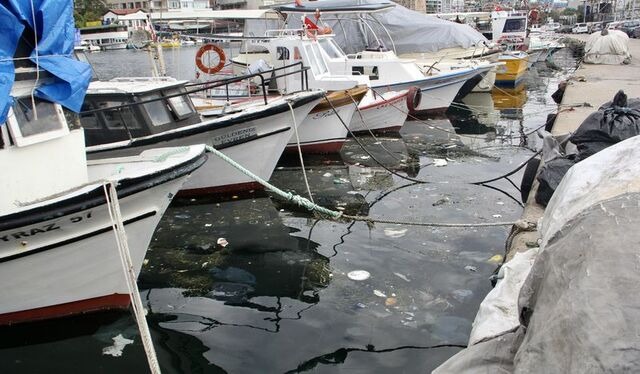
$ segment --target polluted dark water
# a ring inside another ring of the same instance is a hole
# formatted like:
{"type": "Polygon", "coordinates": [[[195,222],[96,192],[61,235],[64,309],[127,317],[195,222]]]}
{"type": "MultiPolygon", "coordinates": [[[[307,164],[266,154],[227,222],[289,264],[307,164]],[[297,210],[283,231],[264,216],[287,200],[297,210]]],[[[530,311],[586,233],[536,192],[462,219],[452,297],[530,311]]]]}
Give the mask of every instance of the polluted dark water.
{"type": "MultiPolygon", "coordinates": [[[[164,373],[424,373],[432,370],[465,346],[480,302],[491,289],[490,278],[500,264],[510,226],[447,228],[388,223],[340,222],[322,220],[263,191],[230,196],[175,200],[166,212],[154,236],[138,282],[161,367],[164,373]]],[[[533,155],[542,143],[534,131],[544,125],[547,115],[557,110],[551,96],[560,81],[568,76],[575,61],[568,50],[558,51],[553,64],[536,64],[530,69],[523,88],[470,95],[453,105],[444,117],[407,122],[399,134],[350,138],[339,155],[303,158],[310,191],[315,203],[350,214],[401,222],[442,222],[465,223],[516,221],[523,209],[519,189],[521,172],[484,185],[474,184],[507,174],[533,155]]],[[[2,373],[143,373],[149,371],[137,328],[130,313],[114,312],[1,328],[0,363],[2,373]]],[[[309,196],[299,158],[282,159],[270,182],[282,189],[309,196]]],[[[118,51],[90,56],[99,68],[116,58],[124,69],[133,69],[146,59],[144,52],[118,51]]],[[[146,71],[126,70],[105,75],[146,75],[146,71]]],[[[191,70],[172,73],[188,78],[191,70]]],[[[188,55],[182,65],[192,69],[188,55]]]]}

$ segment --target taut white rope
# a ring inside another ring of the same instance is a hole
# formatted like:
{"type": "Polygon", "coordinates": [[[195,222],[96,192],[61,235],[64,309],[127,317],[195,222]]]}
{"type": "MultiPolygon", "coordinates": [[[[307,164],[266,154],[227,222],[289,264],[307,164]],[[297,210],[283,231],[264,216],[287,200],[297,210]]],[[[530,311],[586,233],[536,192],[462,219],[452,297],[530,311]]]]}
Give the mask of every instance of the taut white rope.
{"type": "Polygon", "coordinates": [[[129,249],[126,234],[118,200],[115,182],[109,181],[103,185],[108,210],[114,232],[124,274],[126,279],[132,307],[138,327],[150,369],[153,374],[160,374],[160,369],[159,364],[146,320],[144,308],[140,296],[136,280],[136,275],[129,249]]]}

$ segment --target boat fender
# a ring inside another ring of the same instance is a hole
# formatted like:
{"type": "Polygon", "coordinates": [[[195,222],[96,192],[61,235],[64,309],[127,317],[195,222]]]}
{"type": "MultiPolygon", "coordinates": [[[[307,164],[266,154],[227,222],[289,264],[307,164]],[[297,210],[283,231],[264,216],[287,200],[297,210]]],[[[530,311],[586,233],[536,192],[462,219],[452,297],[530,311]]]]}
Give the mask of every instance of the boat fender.
{"type": "Polygon", "coordinates": [[[527,162],[522,178],[520,187],[521,195],[521,202],[526,203],[538,172],[539,167],[541,162],[541,158],[533,158],[527,162]]]}
{"type": "Polygon", "coordinates": [[[422,94],[420,88],[416,87],[417,86],[412,86],[409,90],[408,92],[406,102],[407,100],[407,108],[411,111],[415,111],[420,104],[422,99],[422,94]]]}
{"type": "Polygon", "coordinates": [[[197,51],[195,59],[196,65],[199,70],[206,74],[214,74],[218,72],[224,68],[226,61],[226,57],[224,51],[218,46],[214,44],[205,44],[197,51]],[[208,52],[214,52],[218,54],[219,60],[218,64],[214,66],[209,66],[204,64],[202,60],[203,56],[208,52]]]}

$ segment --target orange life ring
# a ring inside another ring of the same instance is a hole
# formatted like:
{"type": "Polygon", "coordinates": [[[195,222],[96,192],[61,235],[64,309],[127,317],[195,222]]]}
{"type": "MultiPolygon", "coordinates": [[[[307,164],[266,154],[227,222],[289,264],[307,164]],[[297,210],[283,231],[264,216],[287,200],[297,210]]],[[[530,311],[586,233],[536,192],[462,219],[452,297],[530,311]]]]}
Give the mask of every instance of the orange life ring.
{"type": "Polygon", "coordinates": [[[196,54],[195,60],[197,68],[206,74],[214,74],[218,72],[224,68],[226,61],[226,57],[224,51],[218,46],[214,44],[206,44],[199,49],[196,54]],[[204,54],[211,51],[217,53],[219,58],[219,63],[214,66],[208,66],[203,63],[202,58],[204,54]]]}

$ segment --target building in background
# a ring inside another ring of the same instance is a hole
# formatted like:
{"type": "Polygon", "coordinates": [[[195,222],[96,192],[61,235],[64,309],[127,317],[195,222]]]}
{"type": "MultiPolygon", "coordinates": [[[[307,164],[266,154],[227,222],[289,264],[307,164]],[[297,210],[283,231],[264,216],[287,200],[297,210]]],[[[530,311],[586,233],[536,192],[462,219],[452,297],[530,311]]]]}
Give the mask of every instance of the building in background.
{"type": "Polygon", "coordinates": [[[392,0],[395,2],[409,9],[410,9],[423,13],[425,13],[427,9],[427,1],[423,0],[392,0]]]}

